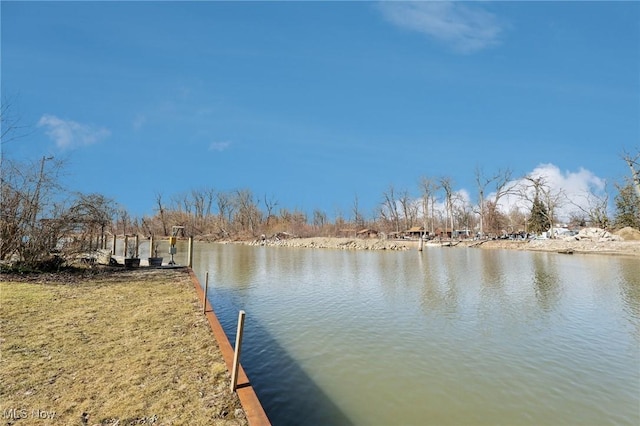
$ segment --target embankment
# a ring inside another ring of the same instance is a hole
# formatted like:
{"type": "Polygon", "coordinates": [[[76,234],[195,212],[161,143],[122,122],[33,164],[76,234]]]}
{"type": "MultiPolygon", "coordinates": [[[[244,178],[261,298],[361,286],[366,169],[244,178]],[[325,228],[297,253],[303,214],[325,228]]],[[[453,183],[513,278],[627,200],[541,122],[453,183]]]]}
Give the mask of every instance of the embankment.
{"type": "MultiPolygon", "coordinates": [[[[450,247],[446,246],[450,242],[431,242],[425,244],[425,248],[440,247],[444,245],[446,249],[458,248],[502,249],[553,252],[564,252],[640,256],[640,241],[616,241],[582,240],[567,241],[558,239],[549,239],[545,240],[496,240],[476,241],[472,240],[452,241],[450,247]]],[[[355,250],[389,250],[394,251],[417,250],[419,242],[410,240],[393,240],[328,237],[314,237],[310,238],[263,239],[241,242],[239,243],[256,246],[305,248],[355,250]]]]}

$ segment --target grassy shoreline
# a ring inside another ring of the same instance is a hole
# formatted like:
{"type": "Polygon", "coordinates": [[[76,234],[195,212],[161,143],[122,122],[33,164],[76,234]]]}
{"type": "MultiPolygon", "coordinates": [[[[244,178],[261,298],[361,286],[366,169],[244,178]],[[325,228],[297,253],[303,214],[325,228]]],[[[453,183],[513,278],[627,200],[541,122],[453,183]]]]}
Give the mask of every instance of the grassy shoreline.
{"type": "Polygon", "coordinates": [[[3,276],[0,283],[0,408],[4,424],[82,424],[92,425],[159,424],[198,424],[246,425],[247,421],[237,395],[229,390],[229,374],[220,351],[201,309],[187,270],[145,269],[130,271],[120,270],[74,280],[64,275],[27,276],[34,282],[21,282],[11,276],[3,276]]]}

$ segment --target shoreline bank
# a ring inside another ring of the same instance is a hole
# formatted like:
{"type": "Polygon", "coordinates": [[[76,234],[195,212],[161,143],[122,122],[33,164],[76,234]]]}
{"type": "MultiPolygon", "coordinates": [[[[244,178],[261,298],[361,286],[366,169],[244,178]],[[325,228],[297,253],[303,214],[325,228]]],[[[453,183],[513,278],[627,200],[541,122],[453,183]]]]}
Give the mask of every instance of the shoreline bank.
{"type": "MultiPolygon", "coordinates": [[[[640,241],[594,241],[590,240],[568,241],[557,239],[541,240],[457,240],[436,242],[430,241],[424,243],[424,250],[436,247],[442,247],[448,249],[472,248],[487,249],[498,249],[585,254],[640,256],[640,241]]],[[[395,251],[418,250],[419,240],[398,240],[368,239],[337,237],[308,237],[310,238],[262,239],[247,241],[225,242],[255,246],[324,249],[359,250],[388,250],[395,251]]]]}

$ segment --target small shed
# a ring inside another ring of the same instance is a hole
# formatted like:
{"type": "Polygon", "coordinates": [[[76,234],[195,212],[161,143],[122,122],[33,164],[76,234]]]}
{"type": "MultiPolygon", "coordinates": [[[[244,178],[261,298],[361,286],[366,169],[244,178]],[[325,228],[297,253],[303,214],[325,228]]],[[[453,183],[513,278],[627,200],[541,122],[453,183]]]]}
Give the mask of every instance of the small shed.
{"type": "Polygon", "coordinates": [[[414,226],[409,229],[404,233],[406,237],[413,238],[421,238],[422,236],[425,232],[424,228],[421,226],[414,226]]]}
{"type": "Polygon", "coordinates": [[[377,238],[379,234],[377,230],[369,229],[368,227],[357,232],[357,234],[356,234],[358,238],[377,238]]]}

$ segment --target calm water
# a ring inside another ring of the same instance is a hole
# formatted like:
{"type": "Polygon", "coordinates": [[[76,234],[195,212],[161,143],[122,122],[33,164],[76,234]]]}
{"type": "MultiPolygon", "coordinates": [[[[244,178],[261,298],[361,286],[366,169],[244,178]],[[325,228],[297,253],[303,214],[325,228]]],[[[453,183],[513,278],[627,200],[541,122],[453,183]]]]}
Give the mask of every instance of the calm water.
{"type": "Polygon", "coordinates": [[[424,252],[375,252],[252,247],[230,245],[196,244],[194,267],[203,286],[206,270],[210,273],[208,297],[233,344],[238,310],[247,311],[242,362],[271,421],[278,425],[503,424],[509,425],[640,424],[640,261],[634,258],[453,248],[426,248],[424,252]]]}

